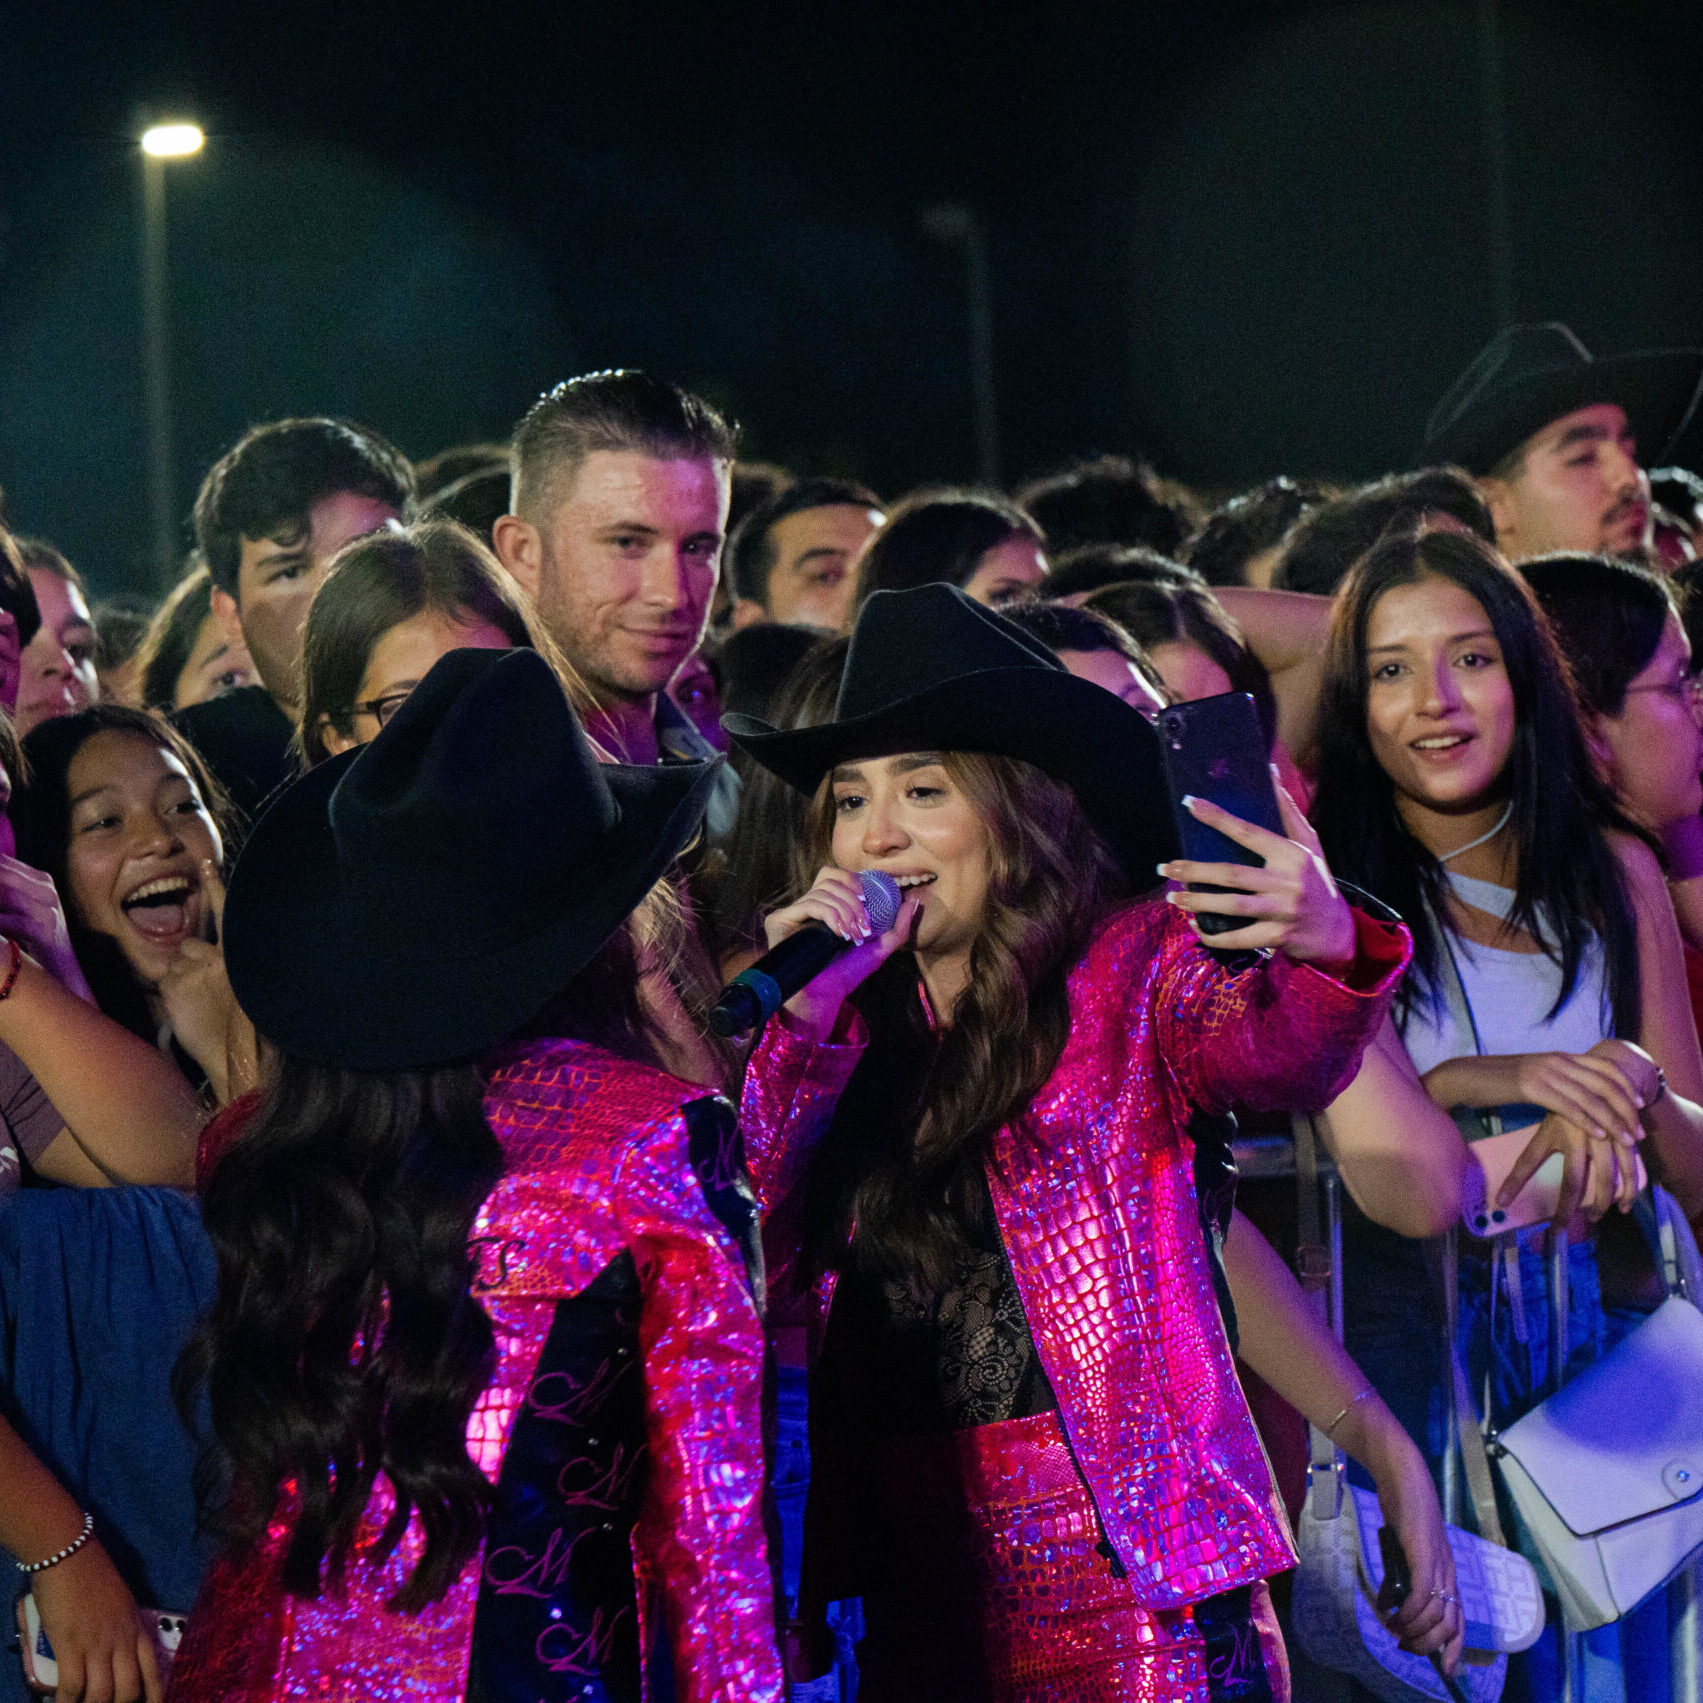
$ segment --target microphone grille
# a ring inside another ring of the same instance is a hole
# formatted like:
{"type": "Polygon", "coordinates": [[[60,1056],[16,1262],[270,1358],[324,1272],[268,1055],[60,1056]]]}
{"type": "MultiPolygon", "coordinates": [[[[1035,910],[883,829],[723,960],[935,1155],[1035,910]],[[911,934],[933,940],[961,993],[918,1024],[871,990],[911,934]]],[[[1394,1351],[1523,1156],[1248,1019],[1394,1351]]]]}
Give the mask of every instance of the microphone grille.
{"type": "Polygon", "coordinates": [[[876,933],[885,933],[893,926],[902,903],[902,894],[898,885],[890,876],[878,871],[862,871],[859,877],[865,911],[871,927],[876,933]]]}

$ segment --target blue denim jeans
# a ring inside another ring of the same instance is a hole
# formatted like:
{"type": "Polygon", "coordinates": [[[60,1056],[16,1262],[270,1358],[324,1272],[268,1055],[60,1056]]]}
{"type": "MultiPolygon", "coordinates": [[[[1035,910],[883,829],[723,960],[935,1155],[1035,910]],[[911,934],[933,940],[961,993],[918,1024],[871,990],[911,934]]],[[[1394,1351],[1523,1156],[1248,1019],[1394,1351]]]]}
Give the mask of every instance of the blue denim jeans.
{"type": "MultiPolygon", "coordinates": [[[[800,1581],[804,1518],[810,1475],[808,1431],[808,1374],[803,1368],[782,1365],[777,1368],[777,1416],[775,1457],[771,1477],[771,1489],[782,1540],[781,1573],[788,1615],[796,1610],[800,1581]]],[[[857,1691],[856,1644],[863,1634],[861,1604],[856,1600],[830,1604],[827,1622],[836,1642],[835,1670],[814,1686],[797,1688],[795,1694],[810,1698],[813,1703],[830,1703],[836,1698],[850,1703],[857,1691]]]]}

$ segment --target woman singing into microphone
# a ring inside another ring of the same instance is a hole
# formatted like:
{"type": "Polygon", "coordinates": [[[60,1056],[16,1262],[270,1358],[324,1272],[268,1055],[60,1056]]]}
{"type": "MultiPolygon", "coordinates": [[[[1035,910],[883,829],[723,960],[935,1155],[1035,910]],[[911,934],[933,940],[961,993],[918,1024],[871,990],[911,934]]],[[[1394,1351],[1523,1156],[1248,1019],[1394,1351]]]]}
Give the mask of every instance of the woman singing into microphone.
{"type": "MultiPolygon", "coordinates": [[[[1217,1315],[1184,1131],[1192,1109],[1321,1107],[1350,1079],[1408,959],[1406,934],[1354,912],[1338,893],[1305,821],[1290,807],[1284,839],[1197,803],[1196,812],[1266,860],[1234,874],[1242,893],[1129,901],[1172,848],[1156,736],[1138,712],[1063,666],[998,616],[944,585],[871,597],[852,640],[834,722],[786,734],[737,716],[725,723],[752,758],[814,799],[809,844],[798,847],[801,900],[768,918],[771,943],[816,919],[859,941],[790,1001],[764,1033],[748,1067],[742,1122],[775,1260],[818,1297],[804,1604],[861,1594],[869,1633],[859,1651],[863,1703],[1122,1703],[1129,1699],[1286,1698],[1287,1672],[1262,1581],[1294,1564],[1285,1524],[1217,1315]],[[893,930],[869,939],[855,874],[884,870],[908,895],[893,930]],[[1211,906],[1247,920],[1213,944],[1264,955],[1234,974],[1206,953],[1188,913],[1211,906]]],[[[1416,1562],[1415,1593],[1398,1627],[1414,1648],[1443,1649],[1459,1632],[1449,1592],[1416,1562]]],[[[1357,1453],[1398,1427],[1340,1368],[1326,1398],[1348,1410],[1338,1438],[1357,1453]]],[[[1225,879],[1219,868],[1167,861],[1159,871],[1178,882],[1225,879]]]]}

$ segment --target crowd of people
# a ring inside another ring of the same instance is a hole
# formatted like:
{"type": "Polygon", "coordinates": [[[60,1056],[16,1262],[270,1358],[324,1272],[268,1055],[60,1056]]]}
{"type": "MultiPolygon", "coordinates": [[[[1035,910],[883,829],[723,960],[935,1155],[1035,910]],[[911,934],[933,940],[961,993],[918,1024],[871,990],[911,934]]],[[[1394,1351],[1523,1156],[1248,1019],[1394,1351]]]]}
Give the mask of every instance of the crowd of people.
{"type": "Polygon", "coordinates": [[[1581,1633],[1511,1504],[1461,1506],[1462,1430],[1506,1428],[1639,1329],[1666,1296],[1660,1232],[1703,1218],[1703,730],[1702,477],[1660,464],[1698,398],[1703,351],[1593,356],[1553,324],[1501,333],[1438,403],[1410,468],[1353,488],[1283,477],[1215,502],[1121,456],[1085,461],[1012,492],[930,487],[887,501],[863,484],[740,461],[736,428],[704,399],[632,369],[575,377],[539,398],[505,445],[461,445],[417,466],[373,430],[323,417],[257,425],[206,473],[182,579],[155,611],[104,601],[46,539],[0,530],[0,1536],[13,1563],[20,1659],[0,1669],[0,1697],[53,1689],[67,1703],[335,1698],[1096,1703],[1370,1697],[1297,1636],[1290,1583],[1310,1446],[1345,1453],[1410,1575],[1376,1609],[1429,1695],[1662,1703],[1692,1624],[1665,1590],[1581,1633]],[[1273,776],[1263,824],[1167,783],[1172,705],[1252,701],[1236,763],[1273,776]],[[1511,1655],[1466,1610],[1449,1528],[1472,1525],[1538,1561],[1547,1625],[1511,1655]],[[1296,1225],[1293,1181],[1238,1186],[1237,1152],[1285,1150],[1300,1119],[1346,1191],[1334,1273],[1296,1225]],[[742,973],[774,1014],[745,1036],[709,1021],[719,988],[742,973]],[[839,937],[818,974],[781,985],[775,951],[810,929],[839,937]]]}

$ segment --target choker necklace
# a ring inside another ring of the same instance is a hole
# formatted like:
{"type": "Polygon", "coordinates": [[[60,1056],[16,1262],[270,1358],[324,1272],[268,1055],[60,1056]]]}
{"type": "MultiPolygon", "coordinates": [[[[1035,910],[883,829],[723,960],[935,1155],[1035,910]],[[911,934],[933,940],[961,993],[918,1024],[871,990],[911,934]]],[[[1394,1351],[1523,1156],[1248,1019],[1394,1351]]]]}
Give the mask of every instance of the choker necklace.
{"type": "Polygon", "coordinates": [[[1436,860],[1439,865],[1444,865],[1495,838],[1510,821],[1512,812],[1512,804],[1510,800],[1491,829],[1472,840],[1448,853],[1437,856],[1436,860]]]}

